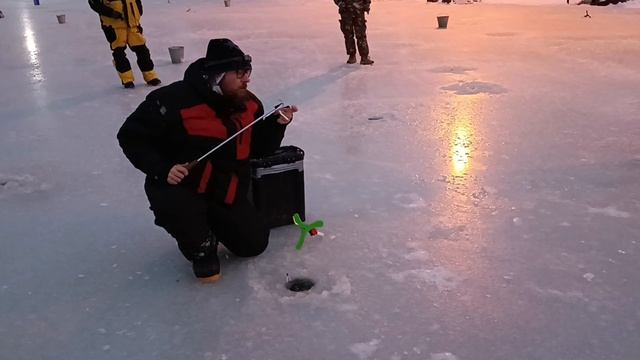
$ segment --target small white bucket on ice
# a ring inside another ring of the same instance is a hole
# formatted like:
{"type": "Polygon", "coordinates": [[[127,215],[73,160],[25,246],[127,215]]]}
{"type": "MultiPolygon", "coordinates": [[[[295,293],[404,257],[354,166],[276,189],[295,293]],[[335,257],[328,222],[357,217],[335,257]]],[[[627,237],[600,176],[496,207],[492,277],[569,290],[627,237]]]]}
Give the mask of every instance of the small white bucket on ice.
{"type": "Polygon", "coordinates": [[[182,62],[184,58],[184,46],[172,46],[168,48],[172,64],[178,64],[182,62]]]}

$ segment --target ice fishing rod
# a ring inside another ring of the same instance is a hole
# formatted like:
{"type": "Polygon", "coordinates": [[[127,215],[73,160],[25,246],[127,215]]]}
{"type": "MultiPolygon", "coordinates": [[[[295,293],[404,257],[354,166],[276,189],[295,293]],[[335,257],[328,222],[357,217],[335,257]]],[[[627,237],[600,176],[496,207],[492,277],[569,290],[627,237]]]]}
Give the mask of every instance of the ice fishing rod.
{"type": "Polygon", "coordinates": [[[210,155],[218,149],[228,142],[233,139],[244,131],[252,126],[256,123],[270,116],[281,109],[287,107],[281,102],[274,106],[274,109],[256,119],[245,127],[240,130],[231,136],[208,152],[197,159],[190,162],[185,166],[187,170],[191,170],[194,167],[201,161],[210,155]]]}

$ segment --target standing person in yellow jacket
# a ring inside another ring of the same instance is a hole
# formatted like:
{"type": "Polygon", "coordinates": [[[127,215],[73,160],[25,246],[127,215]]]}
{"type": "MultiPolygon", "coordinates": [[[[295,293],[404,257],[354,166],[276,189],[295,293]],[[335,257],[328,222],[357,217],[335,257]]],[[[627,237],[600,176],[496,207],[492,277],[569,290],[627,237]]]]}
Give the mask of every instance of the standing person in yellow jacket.
{"type": "Polygon", "coordinates": [[[137,62],[146,83],[154,87],[161,83],[154,69],[154,65],[147,47],[140,21],[143,11],[141,0],[88,0],[90,7],[99,14],[102,28],[113,52],[114,65],[125,88],[134,88],[134,78],[131,66],[126,56],[125,50],[127,46],[136,54],[137,62]]]}

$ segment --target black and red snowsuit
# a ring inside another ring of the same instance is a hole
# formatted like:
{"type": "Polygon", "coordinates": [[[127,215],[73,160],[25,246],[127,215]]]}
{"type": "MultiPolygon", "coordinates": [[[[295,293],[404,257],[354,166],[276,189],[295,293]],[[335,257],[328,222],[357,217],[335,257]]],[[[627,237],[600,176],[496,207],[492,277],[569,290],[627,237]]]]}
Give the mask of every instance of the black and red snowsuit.
{"type": "Polygon", "coordinates": [[[118,133],[118,140],[125,154],[134,166],[146,174],[145,190],[155,217],[155,223],[166,230],[177,240],[179,248],[187,259],[191,260],[201,244],[207,240],[210,230],[225,247],[238,256],[254,256],[263,252],[268,243],[269,229],[248,199],[248,191],[250,180],[249,158],[262,157],[274,152],[280,145],[286,126],[277,123],[277,115],[271,116],[259,122],[230,141],[189,171],[189,175],[178,185],[170,185],[167,181],[168,173],[172,166],[189,162],[201,156],[263,114],[263,106],[257,97],[249,92],[249,98],[241,102],[229,100],[213,91],[203,67],[204,59],[200,59],[189,66],[183,80],[151,92],[146,99],[125,121],[118,133]]]}

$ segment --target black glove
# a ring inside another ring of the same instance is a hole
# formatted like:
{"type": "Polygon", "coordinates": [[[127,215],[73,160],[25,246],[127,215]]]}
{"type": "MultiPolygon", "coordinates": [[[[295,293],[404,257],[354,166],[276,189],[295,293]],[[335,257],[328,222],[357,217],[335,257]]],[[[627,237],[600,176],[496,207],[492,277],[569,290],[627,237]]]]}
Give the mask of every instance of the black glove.
{"type": "Polygon", "coordinates": [[[124,20],[124,17],[122,13],[121,12],[117,12],[115,10],[111,17],[115,19],[122,20],[124,20]]]}

